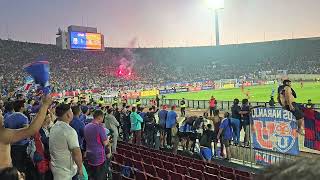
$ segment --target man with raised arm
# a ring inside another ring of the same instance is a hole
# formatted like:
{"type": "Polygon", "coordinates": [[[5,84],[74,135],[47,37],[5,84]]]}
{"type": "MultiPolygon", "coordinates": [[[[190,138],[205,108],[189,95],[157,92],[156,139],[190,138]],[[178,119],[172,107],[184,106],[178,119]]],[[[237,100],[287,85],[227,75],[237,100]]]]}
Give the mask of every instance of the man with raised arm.
{"type": "Polygon", "coordinates": [[[42,105],[34,120],[31,122],[30,126],[24,128],[16,129],[10,129],[4,128],[3,123],[3,119],[2,112],[0,112],[0,170],[1,170],[7,167],[11,167],[12,166],[12,162],[10,152],[10,145],[23,139],[30,137],[36,133],[37,132],[38,132],[42,125],[46,115],[48,109],[52,102],[52,99],[50,95],[49,95],[42,97],[42,105]]]}

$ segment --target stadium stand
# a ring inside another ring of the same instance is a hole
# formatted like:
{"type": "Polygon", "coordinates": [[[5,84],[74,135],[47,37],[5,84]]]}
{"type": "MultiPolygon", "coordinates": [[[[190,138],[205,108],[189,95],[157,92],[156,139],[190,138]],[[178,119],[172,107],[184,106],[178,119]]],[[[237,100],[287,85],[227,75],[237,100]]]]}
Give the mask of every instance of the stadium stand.
{"type": "Polygon", "coordinates": [[[23,78],[26,74],[22,70],[22,65],[32,62],[40,57],[44,57],[50,62],[52,81],[52,85],[55,91],[97,88],[108,89],[130,85],[131,88],[139,88],[144,87],[148,84],[158,84],[164,82],[171,82],[209,80],[236,78],[243,76],[254,78],[259,77],[259,72],[264,71],[276,72],[278,70],[288,69],[291,74],[300,73],[320,73],[320,48],[319,50],[320,40],[316,38],[310,38],[308,39],[298,39],[236,45],[229,45],[217,47],[160,48],[144,48],[132,49],[133,57],[128,57],[122,52],[126,49],[116,48],[108,48],[103,52],[90,52],[62,50],[55,46],[7,40],[0,40],[0,73],[2,74],[0,88],[9,91],[23,85],[23,78]],[[133,65],[133,73],[131,78],[122,78],[117,75],[117,69],[120,65],[120,58],[127,58],[133,65]]]}

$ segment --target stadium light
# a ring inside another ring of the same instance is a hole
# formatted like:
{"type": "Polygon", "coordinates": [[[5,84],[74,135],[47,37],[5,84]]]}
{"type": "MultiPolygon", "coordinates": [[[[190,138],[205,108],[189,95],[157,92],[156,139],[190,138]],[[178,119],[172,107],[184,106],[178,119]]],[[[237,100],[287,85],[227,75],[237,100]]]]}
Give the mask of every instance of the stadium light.
{"type": "Polygon", "coordinates": [[[207,5],[210,10],[214,11],[215,17],[215,25],[216,41],[216,46],[219,46],[220,44],[220,40],[219,23],[219,10],[224,9],[224,0],[206,0],[207,5]]]}

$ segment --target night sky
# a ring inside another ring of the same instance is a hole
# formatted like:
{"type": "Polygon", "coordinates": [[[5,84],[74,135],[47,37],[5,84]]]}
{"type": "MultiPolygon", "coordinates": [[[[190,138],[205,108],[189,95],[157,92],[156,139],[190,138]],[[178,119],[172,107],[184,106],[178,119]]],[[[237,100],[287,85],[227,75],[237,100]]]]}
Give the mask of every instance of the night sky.
{"type": "MultiPolygon", "coordinates": [[[[140,47],[185,46],[211,45],[214,40],[214,24],[213,13],[208,8],[204,0],[89,0],[0,0],[0,39],[10,38],[14,40],[54,44],[58,27],[65,29],[70,25],[81,25],[97,27],[99,32],[105,34],[105,45],[113,47],[126,47],[132,39],[137,38],[137,43],[140,47]]],[[[320,0],[225,0],[225,9],[220,11],[221,44],[230,44],[270,40],[320,36],[320,0]]]]}

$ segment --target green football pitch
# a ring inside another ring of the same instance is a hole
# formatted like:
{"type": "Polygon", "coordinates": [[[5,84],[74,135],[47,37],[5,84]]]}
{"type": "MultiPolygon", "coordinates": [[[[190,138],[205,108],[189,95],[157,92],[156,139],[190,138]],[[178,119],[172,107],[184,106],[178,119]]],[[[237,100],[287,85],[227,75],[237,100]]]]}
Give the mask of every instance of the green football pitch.
{"type": "MultiPolygon", "coordinates": [[[[245,87],[243,91],[239,88],[224,89],[214,90],[208,90],[197,92],[190,92],[171,94],[165,95],[167,99],[180,99],[184,98],[188,100],[208,100],[213,95],[217,100],[224,101],[231,101],[235,98],[241,99],[246,98],[246,92],[249,92],[249,100],[252,102],[269,102],[270,98],[273,88],[275,91],[275,102],[276,100],[278,84],[273,85],[265,85],[257,86],[245,87]]],[[[293,88],[297,94],[297,102],[302,103],[306,103],[308,99],[312,99],[312,103],[320,103],[320,82],[305,82],[302,88],[300,83],[293,83],[293,88]]]]}

